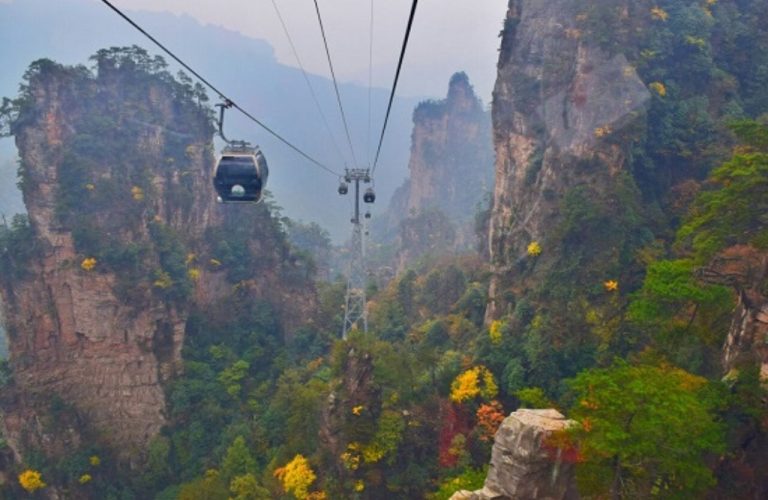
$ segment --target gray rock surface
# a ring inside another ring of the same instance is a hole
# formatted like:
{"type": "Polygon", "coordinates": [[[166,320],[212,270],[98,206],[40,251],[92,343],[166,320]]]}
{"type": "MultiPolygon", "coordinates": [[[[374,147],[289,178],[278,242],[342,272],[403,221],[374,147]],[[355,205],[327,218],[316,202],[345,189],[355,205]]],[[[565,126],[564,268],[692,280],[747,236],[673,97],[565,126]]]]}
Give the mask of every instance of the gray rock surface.
{"type": "Polygon", "coordinates": [[[452,495],[452,500],[501,500],[505,499],[526,500],[571,500],[579,498],[575,486],[573,464],[563,461],[563,451],[547,443],[547,438],[559,431],[565,430],[573,423],[554,409],[541,410],[521,409],[506,417],[496,435],[488,474],[483,489],[474,492],[460,491],[452,495]]]}
{"type": "MultiPolygon", "coordinates": [[[[492,272],[487,320],[499,319],[508,309],[510,292],[517,295],[537,282],[540,277],[522,272],[520,265],[525,262],[527,245],[534,241],[560,246],[551,233],[562,222],[564,198],[577,186],[596,199],[608,196],[620,188],[622,176],[628,169],[629,148],[644,117],[650,94],[634,68],[622,53],[607,53],[579,33],[578,19],[584,3],[573,0],[534,1],[530,0],[510,0],[505,30],[503,34],[492,112],[496,165],[496,176],[488,242],[492,272]]],[[[546,252],[539,259],[538,269],[546,269],[558,256],[558,252],[546,252]]]]}

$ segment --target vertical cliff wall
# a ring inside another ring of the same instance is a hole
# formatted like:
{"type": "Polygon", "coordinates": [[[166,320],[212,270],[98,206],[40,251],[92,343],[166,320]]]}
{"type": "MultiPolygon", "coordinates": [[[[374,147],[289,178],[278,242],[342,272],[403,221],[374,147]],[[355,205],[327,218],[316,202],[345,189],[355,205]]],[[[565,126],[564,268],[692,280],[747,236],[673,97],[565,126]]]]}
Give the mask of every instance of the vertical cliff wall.
{"type": "MultiPolygon", "coordinates": [[[[522,365],[527,383],[558,394],[561,380],[611,357],[655,346],[663,356],[679,356],[675,363],[686,363],[687,351],[664,350],[633,330],[634,325],[625,313],[632,292],[640,287],[648,264],[671,256],[689,258],[679,239],[674,249],[675,234],[698,191],[716,189],[701,181],[729,156],[733,136],[727,124],[746,117],[758,118],[768,110],[755,82],[767,80],[752,70],[767,67],[762,51],[746,49],[752,45],[764,46],[764,29],[758,21],[759,2],[658,2],[610,0],[540,2],[511,0],[503,33],[492,112],[496,153],[496,180],[489,236],[492,272],[486,321],[496,320],[524,346],[504,371],[522,365]]],[[[733,285],[738,301],[730,331],[708,331],[709,335],[726,337],[723,360],[726,372],[740,365],[765,367],[765,259],[759,250],[741,245],[724,250],[700,272],[705,282],[733,285]]],[[[759,470],[764,462],[761,431],[749,434],[737,447],[761,450],[759,460],[741,459],[734,469],[759,470]]],[[[711,358],[685,367],[718,378],[718,368],[711,358]]],[[[720,204],[715,211],[725,213],[743,201],[720,204]]],[[[744,240],[746,232],[730,239],[728,246],[744,240]]]]}
{"type": "Polygon", "coordinates": [[[457,73],[451,79],[445,100],[422,102],[413,113],[414,129],[412,133],[411,157],[409,163],[410,177],[406,207],[407,213],[418,212],[431,208],[437,208],[454,220],[464,220],[474,215],[472,209],[492,187],[492,155],[490,135],[490,122],[465,73],[457,73]]]}
{"type": "Polygon", "coordinates": [[[474,245],[474,217],[480,204],[493,187],[493,156],[489,116],[473,89],[466,74],[457,72],[450,80],[447,98],[440,100],[423,102],[414,110],[411,150],[409,165],[409,180],[394,193],[384,224],[392,237],[397,238],[399,250],[398,259],[400,270],[423,255],[443,253],[452,249],[471,249],[474,245]]]}
{"type": "Polygon", "coordinates": [[[82,67],[64,67],[45,60],[34,63],[27,74],[12,129],[21,159],[21,183],[29,220],[15,220],[11,248],[4,248],[0,291],[8,328],[14,384],[4,392],[4,433],[17,456],[36,447],[52,454],[66,449],[74,438],[45,424],[52,400],[61,401],[80,421],[72,430],[113,448],[123,459],[140,460],[142,450],[166,422],[163,383],[179,372],[188,312],[223,300],[235,291],[265,298],[296,323],[312,300],[310,292],[284,278],[291,267],[288,246],[266,208],[218,206],[211,184],[213,160],[211,115],[202,89],[166,73],[162,61],[135,48],[102,50],[96,57],[96,74],[82,67]]]}
{"type": "Polygon", "coordinates": [[[621,212],[621,203],[616,194],[626,182],[628,155],[635,132],[633,128],[643,116],[650,94],[623,53],[610,53],[585,40],[577,24],[577,17],[582,14],[580,3],[570,1],[540,2],[513,0],[510,4],[504,30],[493,103],[494,142],[496,151],[496,178],[489,238],[493,273],[488,314],[492,319],[504,313],[510,301],[504,293],[521,294],[532,282],[526,280],[536,259],[540,270],[559,258],[551,248],[561,245],[568,235],[555,234],[555,230],[564,220],[564,201],[569,196],[595,201],[621,212]],[[540,255],[528,254],[528,246],[535,242],[544,250],[540,255]]]}
{"type": "Polygon", "coordinates": [[[707,265],[697,271],[698,277],[705,282],[733,287],[737,294],[738,300],[724,347],[723,358],[724,373],[757,364],[760,368],[760,379],[768,383],[768,299],[765,286],[768,281],[768,254],[748,245],[735,245],[724,250],[707,265]]]}

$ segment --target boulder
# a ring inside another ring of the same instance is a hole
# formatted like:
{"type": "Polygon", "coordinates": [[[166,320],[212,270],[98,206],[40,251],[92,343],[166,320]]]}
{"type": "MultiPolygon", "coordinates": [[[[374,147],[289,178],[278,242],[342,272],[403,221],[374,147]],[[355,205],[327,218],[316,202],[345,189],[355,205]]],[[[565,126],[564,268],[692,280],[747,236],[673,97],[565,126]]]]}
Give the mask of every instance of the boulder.
{"type": "Polygon", "coordinates": [[[521,409],[507,416],[496,434],[488,475],[483,488],[475,492],[459,491],[452,496],[452,500],[501,500],[505,499],[526,500],[573,500],[579,498],[574,479],[574,469],[572,460],[568,460],[568,453],[573,451],[559,448],[551,438],[575,423],[553,409],[539,410],[521,409]]]}

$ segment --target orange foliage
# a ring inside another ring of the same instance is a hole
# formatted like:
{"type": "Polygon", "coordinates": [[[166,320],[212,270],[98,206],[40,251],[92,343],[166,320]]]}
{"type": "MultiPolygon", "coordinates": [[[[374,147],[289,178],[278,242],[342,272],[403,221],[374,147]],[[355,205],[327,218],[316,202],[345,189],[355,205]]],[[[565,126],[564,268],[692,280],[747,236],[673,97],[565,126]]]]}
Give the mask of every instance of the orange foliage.
{"type": "Polygon", "coordinates": [[[603,284],[606,291],[613,292],[618,291],[618,282],[615,280],[608,280],[603,283],[603,284]]]}
{"type": "Polygon", "coordinates": [[[543,447],[548,453],[550,460],[557,462],[574,463],[581,463],[585,461],[584,457],[579,450],[573,441],[571,436],[567,430],[563,430],[554,432],[544,438],[543,447]]]}
{"type": "Polygon", "coordinates": [[[494,400],[487,404],[482,404],[476,412],[477,427],[480,432],[480,439],[483,441],[492,441],[505,416],[502,405],[498,401],[494,400]]]}

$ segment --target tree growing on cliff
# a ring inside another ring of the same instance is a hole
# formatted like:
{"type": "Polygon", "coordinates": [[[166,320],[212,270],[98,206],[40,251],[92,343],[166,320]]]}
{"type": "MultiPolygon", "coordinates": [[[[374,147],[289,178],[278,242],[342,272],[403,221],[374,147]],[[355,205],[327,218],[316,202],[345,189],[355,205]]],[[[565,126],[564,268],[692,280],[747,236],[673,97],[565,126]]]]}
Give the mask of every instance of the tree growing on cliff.
{"type": "Polygon", "coordinates": [[[768,223],[765,218],[768,208],[768,125],[746,119],[731,125],[741,143],[730,160],[714,170],[710,176],[708,189],[697,196],[691,213],[678,233],[678,239],[691,245],[699,261],[706,261],[716,253],[729,245],[747,243],[762,249],[768,247],[768,223]]]}
{"type": "Polygon", "coordinates": [[[491,372],[485,366],[476,366],[460,374],[453,382],[451,386],[451,393],[450,397],[453,402],[459,404],[473,400],[479,396],[484,399],[489,400],[497,396],[498,392],[498,387],[491,372]]]}
{"type": "Polygon", "coordinates": [[[577,397],[571,416],[582,424],[574,431],[585,460],[576,471],[580,490],[586,494],[604,495],[610,493],[611,498],[695,498],[716,481],[703,459],[705,454],[724,450],[724,436],[722,427],[714,417],[715,395],[704,379],[667,364],[656,366],[646,364],[632,365],[618,360],[611,368],[586,370],[570,382],[577,397]]]}
{"type": "Polygon", "coordinates": [[[308,499],[321,499],[326,497],[320,492],[309,492],[310,487],[317,477],[306,458],[301,455],[297,455],[290,462],[283,467],[277,469],[274,474],[280,481],[284,490],[289,493],[293,494],[296,498],[301,500],[308,499]]]}

